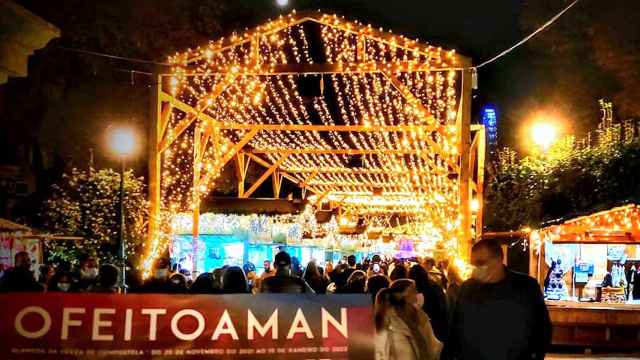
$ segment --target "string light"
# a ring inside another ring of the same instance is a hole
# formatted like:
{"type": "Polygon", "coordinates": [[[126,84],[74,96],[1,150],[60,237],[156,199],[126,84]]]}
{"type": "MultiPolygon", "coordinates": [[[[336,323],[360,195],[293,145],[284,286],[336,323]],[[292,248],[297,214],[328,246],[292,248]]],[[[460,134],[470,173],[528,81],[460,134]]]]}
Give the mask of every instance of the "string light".
{"type": "MultiPolygon", "coordinates": [[[[174,139],[162,154],[161,206],[166,220],[199,207],[202,198],[210,193],[224,165],[223,156],[245,136],[251,125],[310,126],[320,125],[361,127],[364,131],[258,131],[246,145],[301,183],[307,184],[316,194],[327,193],[327,201],[340,203],[345,212],[359,216],[382,216],[399,212],[411,216],[411,229],[406,226],[401,231],[427,234],[455,249],[461,220],[457,179],[449,177],[452,165],[457,163],[458,135],[454,126],[459,102],[457,57],[455,51],[448,51],[331,15],[297,16],[294,12],[241,34],[237,34],[170,57],[173,73],[167,79],[168,90],[178,101],[195,110],[190,114],[174,106],[169,117],[165,139],[174,139]],[[307,21],[312,21],[319,31],[327,63],[316,64],[309,50],[307,21]],[[307,76],[319,77],[322,95],[307,99],[298,92],[298,80],[307,76]],[[361,168],[352,168],[349,153],[353,149],[363,150],[361,168]],[[333,90],[331,96],[323,94],[325,83],[333,90]],[[225,126],[225,124],[247,125],[246,130],[225,126]],[[306,67],[306,72],[295,71],[291,65],[306,67]],[[393,131],[376,131],[389,126],[399,127],[393,131]],[[181,132],[177,130],[192,120],[192,124],[181,132]],[[197,144],[203,152],[193,151],[197,144]]],[[[166,247],[170,238],[171,227],[163,226],[169,233],[152,241],[150,257],[166,247]]],[[[287,1],[281,0],[277,5],[286,6],[287,1]]]]}

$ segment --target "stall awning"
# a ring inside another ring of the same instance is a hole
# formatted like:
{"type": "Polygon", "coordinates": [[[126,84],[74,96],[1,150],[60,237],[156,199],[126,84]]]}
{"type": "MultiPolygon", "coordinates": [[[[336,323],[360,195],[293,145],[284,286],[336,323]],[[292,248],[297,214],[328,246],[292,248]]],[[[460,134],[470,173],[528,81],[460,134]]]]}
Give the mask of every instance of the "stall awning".
{"type": "Polygon", "coordinates": [[[0,232],[30,232],[31,228],[11,221],[6,219],[0,218],[0,232]]]}
{"type": "Polygon", "coordinates": [[[566,221],[560,224],[554,225],[541,229],[537,232],[541,239],[547,239],[557,243],[597,243],[640,244],[640,208],[636,204],[631,204],[595,213],[590,215],[582,216],[566,221]]]}

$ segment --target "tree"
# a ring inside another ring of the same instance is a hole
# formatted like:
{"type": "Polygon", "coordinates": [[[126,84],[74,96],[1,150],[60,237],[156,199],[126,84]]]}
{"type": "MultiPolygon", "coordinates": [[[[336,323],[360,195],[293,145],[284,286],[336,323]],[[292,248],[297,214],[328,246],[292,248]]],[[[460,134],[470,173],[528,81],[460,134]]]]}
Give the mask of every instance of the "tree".
{"type": "MultiPolygon", "coordinates": [[[[637,180],[637,176],[640,172],[640,137],[614,135],[622,132],[621,127],[615,125],[611,128],[599,131],[598,145],[581,147],[570,138],[555,144],[547,154],[534,154],[515,161],[511,149],[508,156],[503,152],[494,168],[494,173],[488,184],[486,195],[486,228],[491,231],[501,231],[516,230],[525,227],[537,228],[546,222],[591,213],[627,203],[638,203],[640,199],[640,184],[637,180]]],[[[637,134],[637,124],[628,126],[626,132],[637,134]]]]}
{"type": "MultiPolygon", "coordinates": [[[[527,44],[532,52],[533,66],[531,76],[537,79],[534,91],[528,95],[527,101],[540,104],[540,106],[557,110],[570,120],[575,131],[586,132],[596,124],[598,108],[592,105],[597,99],[607,96],[616,103],[618,114],[621,118],[628,118],[640,115],[640,96],[636,90],[640,85],[640,29],[637,25],[640,20],[640,3],[621,0],[610,1],[581,1],[555,23],[527,44]]],[[[538,28],[551,16],[559,11],[573,0],[530,0],[523,3],[521,22],[523,31],[528,33],[538,28]]]]}
{"type": "MultiPolygon", "coordinates": [[[[63,180],[53,186],[51,196],[44,204],[43,216],[47,230],[53,233],[83,237],[84,241],[79,244],[52,242],[48,246],[50,261],[66,260],[74,263],[79,252],[95,254],[104,262],[116,262],[119,227],[119,195],[120,175],[112,169],[96,170],[84,170],[74,169],[68,174],[64,175],[63,180]]],[[[125,238],[128,256],[131,261],[137,261],[145,238],[147,214],[147,202],[142,178],[134,178],[133,172],[125,172],[124,193],[125,223],[125,238]]]]}

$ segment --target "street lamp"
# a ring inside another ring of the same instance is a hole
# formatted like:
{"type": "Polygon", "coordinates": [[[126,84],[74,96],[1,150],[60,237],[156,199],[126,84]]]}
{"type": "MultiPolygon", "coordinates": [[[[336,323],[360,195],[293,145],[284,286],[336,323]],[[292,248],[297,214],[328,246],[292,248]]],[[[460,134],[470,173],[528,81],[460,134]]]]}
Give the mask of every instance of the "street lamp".
{"type": "Polygon", "coordinates": [[[137,147],[136,135],[133,129],[126,127],[112,127],[107,134],[107,143],[112,153],[118,157],[121,163],[120,174],[119,201],[119,228],[118,232],[121,267],[121,281],[120,285],[122,293],[126,293],[126,246],[124,238],[125,219],[124,200],[124,182],[125,160],[135,154],[137,147]]]}
{"type": "Polygon", "coordinates": [[[288,6],[289,1],[287,0],[276,0],[276,4],[280,7],[284,7],[288,6]]]}
{"type": "Polygon", "coordinates": [[[546,151],[558,138],[558,129],[553,123],[546,121],[535,122],[531,128],[531,138],[534,144],[539,147],[542,151],[546,151]]]}

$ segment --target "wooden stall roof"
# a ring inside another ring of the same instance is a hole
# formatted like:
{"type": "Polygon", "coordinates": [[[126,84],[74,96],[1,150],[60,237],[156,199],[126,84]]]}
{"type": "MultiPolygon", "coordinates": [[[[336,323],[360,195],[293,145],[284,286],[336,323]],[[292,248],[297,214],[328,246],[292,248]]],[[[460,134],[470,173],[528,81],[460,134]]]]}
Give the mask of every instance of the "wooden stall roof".
{"type": "Polygon", "coordinates": [[[537,232],[541,239],[547,238],[556,243],[581,243],[640,244],[640,208],[635,203],[618,207],[584,216],[577,217],[559,224],[546,227],[539,230],[537,232]]]}
{"type": "Polygon", "coordinates": [[[19,232],[17,231],[24,232],[28,232],[32,231],[32,229],[26,226],[10,221],[6,219],[0,218],[0,232],[19,232]]]}

